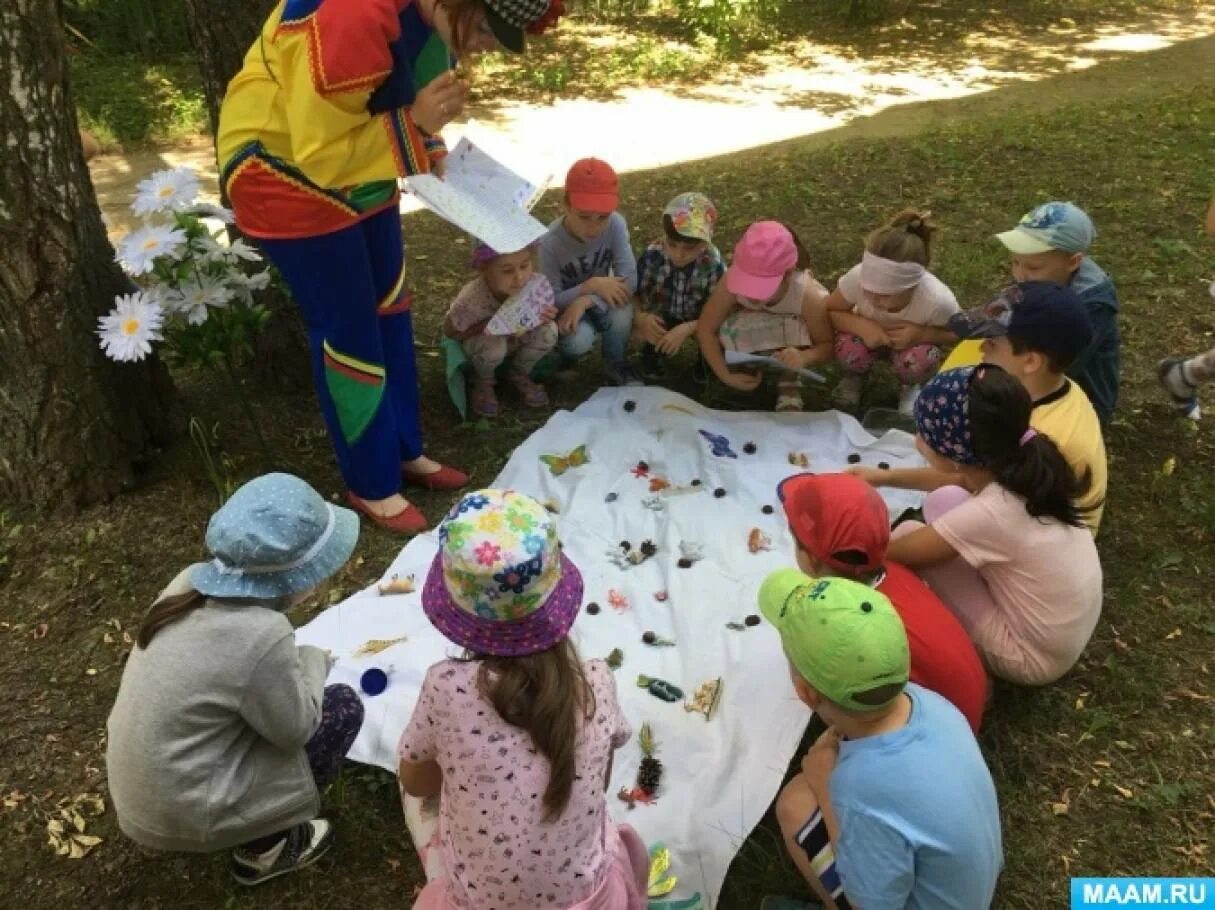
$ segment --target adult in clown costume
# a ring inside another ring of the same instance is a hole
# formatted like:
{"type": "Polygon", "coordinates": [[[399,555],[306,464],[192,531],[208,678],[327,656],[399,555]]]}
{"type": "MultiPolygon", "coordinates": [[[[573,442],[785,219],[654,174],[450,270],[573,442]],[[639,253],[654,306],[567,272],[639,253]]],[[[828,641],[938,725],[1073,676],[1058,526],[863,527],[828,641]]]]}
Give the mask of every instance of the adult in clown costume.
{"type": "Polygon", "coordinates": [[[402,483],[438,491],[457,489],[468,483],[466,474],[425,457],[419,421],[419,396],[398,203],[397,177],[426,173],[442,174],[446,150],[439,131],[462,111],[469,85],[453,69],[457,59],[502,47],[521,53],[527,33],[539,33],[552,26],[563,12],[562,0],[283,0],[271,14],[228,89],[221,111],[217,142],[222,184],[241,230],[258,241],[286,281],[309,329],[316,392],[352,506],[381,525],[408,534],[426,529],[426,517],[401,494],[402,483]]]}

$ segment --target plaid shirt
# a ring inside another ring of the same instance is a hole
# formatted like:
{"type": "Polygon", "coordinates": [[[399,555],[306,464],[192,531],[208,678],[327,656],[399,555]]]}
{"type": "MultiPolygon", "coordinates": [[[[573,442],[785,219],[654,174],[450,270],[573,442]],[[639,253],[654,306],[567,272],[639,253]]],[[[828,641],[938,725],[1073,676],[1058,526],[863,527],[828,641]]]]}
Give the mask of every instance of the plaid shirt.
{"type": "Polygon", "coordinates": [[[679,323],[697,319],[713,288],[725,273],[725,265],[719,251],[710,243],[693,262],[682,268],[676,268],[665,253],[663,241],[653,242],[638,260],[638,278],[637,295],[645,312],[657,312],[667,317],[668,321],[679,323]]]}

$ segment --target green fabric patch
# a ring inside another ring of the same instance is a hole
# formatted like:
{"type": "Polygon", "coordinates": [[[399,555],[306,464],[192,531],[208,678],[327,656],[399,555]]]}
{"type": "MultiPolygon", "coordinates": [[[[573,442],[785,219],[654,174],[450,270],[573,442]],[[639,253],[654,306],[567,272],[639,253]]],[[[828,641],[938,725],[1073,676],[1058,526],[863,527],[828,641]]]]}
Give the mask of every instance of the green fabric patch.
{"type": "Polygon", "coordinates": [[[326,385],[333,401],[343,435],[347,444],[352,446],[360,440],[377,413],[384,394],[384,383],[382,379],[373,383],[353,379],[327,363],[325,367],[326,385]]]}
{"type": "Polygon", "coordinates": [[[392,199],[397,189],[396,181],[376,181],[357,185],[347,193],[346,199],[358,212],[364,212],[384,204],[392,199]]]}

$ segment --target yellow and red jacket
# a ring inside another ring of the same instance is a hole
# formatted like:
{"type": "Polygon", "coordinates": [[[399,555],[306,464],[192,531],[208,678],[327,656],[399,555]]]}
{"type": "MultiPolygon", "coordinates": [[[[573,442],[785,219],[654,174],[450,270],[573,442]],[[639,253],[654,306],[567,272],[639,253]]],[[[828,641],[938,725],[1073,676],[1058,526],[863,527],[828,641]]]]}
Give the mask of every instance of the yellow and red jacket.
{"type": "Polygon", "coordinates": [[[414,123],[409,111],[419,89],[453,65],[451,53],[432,26],[423,19],[415,0],[284,0],[272,13],[229,86],[221,108],[217,142],[222,184],[241,230],[250,236],[283,239],[317,236],[347,227],[398,202],[397,177],[427,172],[447,152],[440,137],[428,135],[414,123]]]}

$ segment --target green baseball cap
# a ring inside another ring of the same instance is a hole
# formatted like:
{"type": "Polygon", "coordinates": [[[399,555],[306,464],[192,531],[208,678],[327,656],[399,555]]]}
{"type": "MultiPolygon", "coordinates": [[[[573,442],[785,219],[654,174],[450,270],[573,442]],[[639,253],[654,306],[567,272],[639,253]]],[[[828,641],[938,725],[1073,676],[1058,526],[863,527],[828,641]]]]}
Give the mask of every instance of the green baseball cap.
{"type": "Polygon", "coordinates": [[[874,711],[892,702],[908,681],[910,660],[906,631],[896,610],[884,595],[865,584],[842,578],[813,578],[795,569],[781,569],[767,576],[758,594],[760,612],[779,632],[785,653],[802,677],[821,694],[845,709],[861,712],[874,711]],[[899,691],[890,695],[890,686],[899,686],[899,691]]]}

